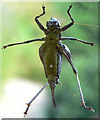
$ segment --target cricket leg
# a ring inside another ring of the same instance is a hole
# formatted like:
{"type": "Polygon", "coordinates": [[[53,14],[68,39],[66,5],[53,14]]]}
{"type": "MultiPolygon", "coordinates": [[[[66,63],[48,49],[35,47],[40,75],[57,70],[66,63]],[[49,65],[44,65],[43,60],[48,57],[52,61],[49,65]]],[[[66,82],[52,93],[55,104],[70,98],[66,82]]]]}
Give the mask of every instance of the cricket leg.
{"type": "Polygon", "coordinates": [[[72,3],[69,7],[69,10],[68,8],[67,12],[72,22],[67,25],[66,25],[60,29],[62,30],[60,31],[64,31],[71,27],[74,23],[74,20],[71,15],[70,12],[69,12],[72,7],[72,3]]]}
{"type": "Polygon", "coordinates": [[[48,84],[48,81],[40,90],[32,99],[32,101],[31,99],[29,103],[25,103],[27,104],[27,107],[24,113],[24,118],[26,116],[28,111],[31,104],[36,98],[43,90],[48,84]]]}
{"type": "Polygon", "coordinates": [[[38,39],[35,39],[22,42],[10,44],[3,46],[2,49],[6,49],[8,47],[17,45],[24,44],[36,41],[44,41],[45,39],[46,38],[42,38],[38,39]]]}
{"type": "Polygon", "coordinates": [[[44,4],[42,5],[43,13],[38,16],[35,17],[35,21],[41,30],[45,32],[47,31],[44,27],[39,21],[38,18],[44,15],[45,13],[45,8],[44,4]]]}
{"type": "Polygon", "coordinates": [[[68,37],[61,37],[60,40],[72,40],[81,42],[85,44],[90,44],[88,45],[94,46],[94,43],[89,42],[81,40],[76,38],[68,37]]]}
{"type": "Polygon", "coordinates": [[[81,87],[78,75],[78,72],[74,66],[72,61],[71,54],[71,53],[67,46],[63,44],[60,44],[57,46],[61,53],[66,57],[72,68],[74,73],[75,73],[75,74],[77,81],[80,94],[83,107],[85,108],[83,109],[87,109],[92,111],[95,112],[91,107],[87,107],[85,104],[85,103],[82,90],[81,87]]]}

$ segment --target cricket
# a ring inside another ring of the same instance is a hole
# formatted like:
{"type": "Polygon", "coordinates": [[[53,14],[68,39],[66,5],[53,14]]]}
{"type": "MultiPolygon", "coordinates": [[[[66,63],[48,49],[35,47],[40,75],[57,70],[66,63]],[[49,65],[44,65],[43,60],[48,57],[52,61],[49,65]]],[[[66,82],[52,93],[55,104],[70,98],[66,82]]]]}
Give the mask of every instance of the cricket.
{"type": "Polygon", "coordinates": [[[44,41],[44,42],[39,49],[39,53],[40,59],[43,65],[45,73],[46,79],[47,77],[47,82],[40,90],[30,101],[31,102],[26,103],[27,105],[27,107],[24,113],[24,116],[26,116],[30,106],[31,106],[31,104],[35,99],[43,90],[48,84],[51,90],[51,94],[53,103],[55,108],[56,108],[56,105],[54,95],[54,91],[57,85],[61,85],[60,81],[59,83],[60,72],[61,74],[62,60],[62,56],[63,54],[71,66],[74,74],[75,74],[79,90],[81,98],[81,105],[82,105],[84,109],[91,110],[89,111],[95,112],[93,108],[91,107],[86,106],[81,87],[78,75],[78,71],[76,69],[74,65],[71,57],[71,53],[68,47],[64,44],[63,45],[61,41],[66,40],[71,40],[81,42],[89,45],[94,46],[94,43],[89,42],[81,40],[76,38],[70,37],[61,37],[61,33],[69,28],[73,25],[74,25],[74,20],[70,13],[71,7],[72,9],[72,3],[69,7],[67,11],[67,13],[70,18],[71,22],[68,24],[62,27],[61,26],[60,21],[56,18],[52,18],[48,21],[46,23],[46,28],[44,27],[38,19],[39,18],[45,14],[45,6],[43,3],[42,7],[43,13],[38,16],[35,17],[35,21],[40,29],[43,31],[46,36],[46,37],[30,40],[22,42],[10,44],[3,46],[2,49],[5,49],[11,46],[23,44],[29,43],[37,41],[44,41]]]}

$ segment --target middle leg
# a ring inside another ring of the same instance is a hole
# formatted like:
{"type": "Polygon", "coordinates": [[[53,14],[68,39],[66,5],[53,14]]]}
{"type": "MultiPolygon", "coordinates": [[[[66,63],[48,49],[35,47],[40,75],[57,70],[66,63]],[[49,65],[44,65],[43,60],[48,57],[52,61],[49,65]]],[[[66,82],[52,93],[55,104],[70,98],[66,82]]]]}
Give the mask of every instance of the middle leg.
{"type": "Polygon", "coordinates": [[[88,45],[94,46],[95,44],[90,42],[84,41],[76,38],[68,37],[61,37],[60,40],[72,40],[81,42],[85,44],[90,44],[88,45]]]}
{"type": "Polygon", "coordinates": [[[38,38],[40,39],[35,39],[22,42],[9,44],[2,47],[2,49],[6,49],[8,47],[17,45],[29,43],[36,41],[45,41],[45,38],[38,38]]]}

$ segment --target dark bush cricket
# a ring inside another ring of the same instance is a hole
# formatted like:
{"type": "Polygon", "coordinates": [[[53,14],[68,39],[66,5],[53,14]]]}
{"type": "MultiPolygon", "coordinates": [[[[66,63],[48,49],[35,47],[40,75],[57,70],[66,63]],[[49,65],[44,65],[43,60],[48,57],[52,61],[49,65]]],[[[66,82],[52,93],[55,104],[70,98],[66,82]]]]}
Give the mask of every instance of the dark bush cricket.
{"type": "Polygon", "coordinates": [[[86,109],[90,110],[94,112],[94,111],[91,107],[87,107],[85,104],[84,98],[83,95],[80,84],[78,76],[78,73],[76,69],[73,64],[71,57],[71,55],[70,51],[67,46],[61,43],[61,40],[72,40],[77,41],[94,46],[94,43],[87,42],[82,40],[70,37],[61,37],[61,32],[65,31],[66,30],[71,27],[74,23],[74,19],[72,17],[70,13],[70,9],[72,8],[72,5],[70,5],[68,10],[67,11],[68,14],[71,20],[71,23],[68,24],[61,28],[60,22],[59,20],[55,18],[51,18],[50,20],[46,22],[46,27],[48,28],[44,28],[44,26],[39,22],[38,18],[44,15],[45,13],[45,7],[44,5],[42,6],[43,12],[43,13],[38,16],[35,17],[35,20],[40,29],[43,31],[46,36],[47,37],[36,39],[31,40],[18,43],[9,44],[3,47],[2,49],[4,49],[10,46],[12,46],[22,44],[28,43],[36,41],[44,41],[44,42],[39,49],[39,54],[42,64],[43,64],[46,77],[48,80],[48,81],[33,98],[29,103],[27,103],[28,106],[24,113],[24,115],[27,115],[28,110],[30,106],[33,101],[48,84],[50,84],[49,85],[51,89],[51,93],[54,106],[56,107],[54,96],[54,90],[57,84],[61,85],[60,81],[59,83],[60,72],[61,74],[62,60],[62,55],[64,55],[70,64],[72,68],[74,73],[75,73],[79,89],[80,94],[81,96],[82,106],[86,109]]]}

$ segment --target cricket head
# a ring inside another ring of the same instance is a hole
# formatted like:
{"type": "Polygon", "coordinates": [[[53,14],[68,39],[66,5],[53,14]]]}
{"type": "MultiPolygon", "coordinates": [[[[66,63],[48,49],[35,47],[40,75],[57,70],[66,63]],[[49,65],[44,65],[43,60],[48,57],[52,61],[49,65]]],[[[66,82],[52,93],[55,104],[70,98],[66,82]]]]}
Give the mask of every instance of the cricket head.
{"type": "Polygon", "coordinates": [[[61,25],[59,20],[56,18],[51,18],[50,20],[46,22],[46,25],[48,29],[53,29],[60,28],[61,25]]]}

